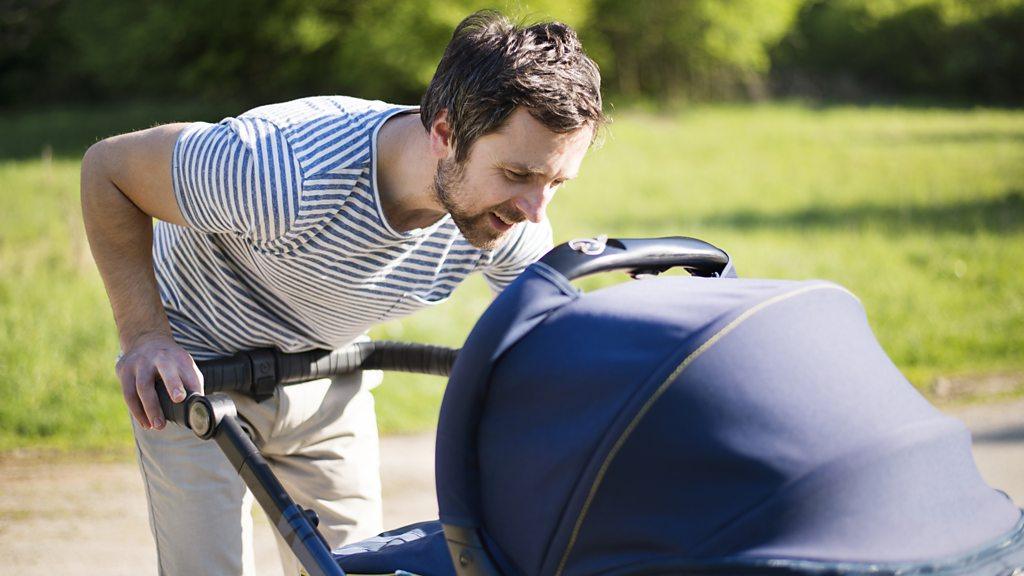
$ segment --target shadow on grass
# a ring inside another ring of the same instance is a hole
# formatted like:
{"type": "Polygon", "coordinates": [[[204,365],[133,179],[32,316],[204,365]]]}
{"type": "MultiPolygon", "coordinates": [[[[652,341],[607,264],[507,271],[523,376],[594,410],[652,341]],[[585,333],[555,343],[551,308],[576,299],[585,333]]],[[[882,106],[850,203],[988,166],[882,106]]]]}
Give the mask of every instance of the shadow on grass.
{"type": "Polygon", "coordinates": [[[925,231],[940,234],[958,233],[967,234],[978,232],[1012,233],[1024,229],[1024,191],[1016,188],[999,197],[930,205],[913,205],[903,206],[872,204],[861,204],[847,207],[831,206],[816,206],[783,213],[765,213],[749,210],[741,210],[700,219],[700,224],[743,230],[810,229],[881,229],[893,233],[925,231]]]}
{"type": "Polygon", "coordinates": [[[216,122],[226,116],[239,113],[245,109],[229,103],[208,104],[204,103],[133,103],[121,105],[76,106],[37,110],[0,112],[0,160],[27,159],[49,156],[60,158],[80,158],[91,144],[105,137],[177,121],[203,121],[216,122]]]}
{"type": "Polygon", "coordinates": [[[881,94],[865,94],[860,97],[826,97],[819,95],[815,97],[799,97],[777,98],[775,102],[784,102],[820,111],[827,111],[853,109],[868,111],[898,108],[909,110],[931,112],[937,111],[948,112],[973,112],[978,110],[980,106],[989,111],[1015,111],[1020,109],[1020,102],[1011,101],[966,99],[926,97],[905,95],[901,96],[888,96],[881,94]]]}
{"type": "Polygon", "coordinates": [[[869,138],[872,142],[889,145],[964,145],[987,144],[1024,144],[1024,132],[988,130],[989,131],[965,131],[929,132],[925,131],[889,134],[878,134],[869,138]]]}

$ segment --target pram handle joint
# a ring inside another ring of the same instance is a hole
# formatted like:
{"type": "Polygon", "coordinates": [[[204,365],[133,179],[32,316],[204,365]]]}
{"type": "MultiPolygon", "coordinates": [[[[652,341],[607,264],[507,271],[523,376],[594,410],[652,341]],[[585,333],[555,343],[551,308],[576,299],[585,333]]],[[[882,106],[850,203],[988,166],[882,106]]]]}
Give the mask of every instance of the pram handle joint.
{"type": "Polygon", "coordinates": [[[570,280],[597,273],[614,270],[625,270],[632,276],[655,275],[674,267],[682,267],[694,276],[713,277],[722,275],[728,267],[730,259],[725,252],[709,243],[692,238],[679,236],[658,238],[628,238],[603,240],[603,250],[593,250],[591,244],[584,250],[577,241],[559,245],[546,254],[540,261],[559,272],[570,280]]]}
{"type": "Polygon", "coordinates": [[[500,576],[500,572],[495,566],[486,550],[478,533],[475,529],[447,524],[442,524],[455,571],[458,576],[500,576]]]}

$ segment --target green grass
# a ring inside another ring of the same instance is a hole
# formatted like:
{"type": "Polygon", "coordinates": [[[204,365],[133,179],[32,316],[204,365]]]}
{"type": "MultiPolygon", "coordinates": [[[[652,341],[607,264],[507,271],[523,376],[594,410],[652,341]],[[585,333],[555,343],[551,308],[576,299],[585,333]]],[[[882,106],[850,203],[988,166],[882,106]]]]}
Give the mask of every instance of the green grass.
{"type": "Polygon", "coordinates": [[[551,215],[564,234],[582,234],[597,229],[623,235],[686,234],[704,238],[729,250],[744,276],[832,279],[858,293],[885,348],[919,386],[926,387],[937,374],[1021,369],[1024,364],[1024,289],[1024,112],[838,108],[815,110],[794,106],[772,107],[699,109],[671,117],[620,115],[606,147],[590,156],[582,178],[560,198],[551,215]]]}
{"type": "MultiPolygon", "coordinates": [[[[743,276],[832,279],[857,292],[884,347],[918,387],[927,390],[937,376],[1024,370],[1024,160],[1024,111],[881,108],[810,108],[791,104],[755,107],[701,107],[673,113],[617,112],[604,146],[590,153],[580,178],[563,189],[549,211],[559,240],[600,233],[628,236],[680,234],[702,237],[730,251],[743,276]]],[[[188,110],[149,106],[119,111],[38,113],[0,120],[0,173],[0,451],[20,447],[96,448],[128,445],[128,421],[112,371],[116,342],[108,307],[83,236],[77,198],[78,157],[88,143],[105,134],[149,125],[153,119],[216,118],[221,114],[187,115],[188,110]],[[48,142],[54,158],[40,156],[48,142]]],[[[374,331],[376,337],[459,345],[490,298],[482,282],[475,278],[448,303],[402,322],[385,324],[374,331]]],[[[434,424],[444,382],[438,378],[391,375],[376,392],[381,428],[390,432],[420,430],[434,424]]],[[[592,287],[620,278],[587,282],[592,287]]]]}

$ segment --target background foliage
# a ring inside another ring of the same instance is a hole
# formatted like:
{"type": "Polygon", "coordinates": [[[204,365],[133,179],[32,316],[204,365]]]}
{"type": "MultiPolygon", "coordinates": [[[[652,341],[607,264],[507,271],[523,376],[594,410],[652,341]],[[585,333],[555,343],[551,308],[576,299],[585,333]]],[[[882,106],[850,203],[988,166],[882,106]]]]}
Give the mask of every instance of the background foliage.
{"type": "Polygon", "coordinates": [[[127,98],[196,98],[252,104],[318,93],[343,93],[412,103],[419,98],[456,22],[473,10],[493,6],[525,19],[559,18],[579,28],[590,51],[603,69],[608,89],[629,98],[660,99],[762,98],[774,93],[848,98],[912,96],[932,100],[1024,103],[1024,0],[573,0],[569,1],[387,0],[24,0],[0,3],[0,105],[47,102],[118,101],[127,98]]]}
{"type": "MultiPolygon", "coordinates": [[[[231,0],[0,0],[0,452],[26,447],[121,448],[131,445],[128,419],[112,369],[117,344],[109,307],[85,240],[77,201],[79,161],[86,147],[104,136],[176,120],[216,121],[255,105],[323,92],[407,102],[417,102],[456,23],[473,10],[490,6],[529,20],[556,18],[577,27],[589,52],[602,67],[612,125],[604,146],[591,152],[580,176],[549,209],[558,241],[602,232],[614,235],[689,234],[728,248],[745,276],[833,279],[857,292],[883,346],[914,384],[929,392],[958,383],[996,382],[997,393],[1021,393],[1024,385],[1024,117],[1024,112],[991,107],[1024,104],[1024,0],[231,0]],[[735,103],[792,95],[804,103],[735,103]]],[[[458,346],[491,298],[482,281],[473,279],[442,307],[376,328],[373,336],[458,346]]],[[[374,392],[384,431],[422,430],[434,424],[444,383],[440,379],[394,376],[374,392]]]]}
{"type": "MultiPolygon", "coordinates": [[[[589,152],[579,178],[567,184],[549,210],[558,242],[599,233],[624,236],[692,235],[727,248],[745,277],[824,278],[844,284],[860,297],[882,345],[914,383],[928,393],[943,379],[1004,377],[1024,385],[1024,273],[1024,111],[962,110],[891,107],[814,107],[773,104],[690,107],[676,112],[618,111],[604,146],[589,152]]],[[[0,451],[23,446],[122,447],[131,442],[127,416],[112,369],[118,345],[108,303],[85,240],[77,198],[80,154],[99,134],[146,127],[151,121],[177,117],[214,121],[231,110],[204,111],[188,106],[130,106],[0,116],[0,344],[0,451]],[[19,151],[17,160],[5,156],[4,150],[19,151]]],[[[473,277],[448,303],[373,330],[374,337],[459,346],[491,298],[481,278],[473,277]]],[[[435,423],[444,380],[391,374],[375,392],[382,429],[389,432],[426,429],[435,423]]],[[[624,274],[597,277],[606,282],[624,280],[624,274]]]]}
{"type": "Polygon", "coordinates": [[[585,29],[588,34],[587,45],[601,65],[609,87],[625,96],[708,98],[735,94],[740,88],[748,95],[763,95],[762,80],[770,68],[768,50],[790,29],[800,0],[738,0],[727,2],[715,0],[642,0],[631,2],[616,0],[593,0],[592,10],[585,29]]]}
{"type": "Polygon", "coordinates": [[[917,98],[1021,103],[1024,96],[1024,2],[1009,0],[975,0],[968,2],[949,0],[812,0],[804,3],[794,26],[785,40],[773,53],[777,84],[783,91],[812,92],[831,97],[878,95],[891,97],[912,96],[917,98]]]}

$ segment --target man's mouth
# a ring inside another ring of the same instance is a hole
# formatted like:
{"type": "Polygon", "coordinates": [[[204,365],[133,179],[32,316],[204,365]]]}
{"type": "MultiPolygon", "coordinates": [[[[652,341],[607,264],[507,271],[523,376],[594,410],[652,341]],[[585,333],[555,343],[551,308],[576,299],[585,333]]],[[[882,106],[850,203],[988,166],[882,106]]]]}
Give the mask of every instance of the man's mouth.
{"type": "Polygon", "coordinates": [[[517,223],[515,220],[506,218],[496,212],[491,212],[490,215],[493,226],[500,232],[504,232],[508,230],[517,223]]]}

